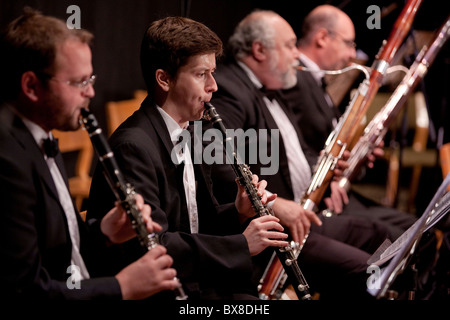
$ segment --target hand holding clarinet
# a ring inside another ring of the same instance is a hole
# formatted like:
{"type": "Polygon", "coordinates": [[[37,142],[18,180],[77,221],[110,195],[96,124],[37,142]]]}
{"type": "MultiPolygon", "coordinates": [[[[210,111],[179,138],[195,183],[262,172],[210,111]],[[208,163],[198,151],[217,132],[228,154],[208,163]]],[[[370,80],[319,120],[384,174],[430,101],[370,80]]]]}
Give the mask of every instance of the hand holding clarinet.
{"type": "MultiPolygon", "coordinates": [[[[123,269],[116,277],[121,285],[123,298],[128,297],[126,288],[130,287],[137,288],[142,287],[142,291],[145,292],[145,288],[143,287],[145,275],[133,282],[124,289],[122,283],[130,283],[127,273],[132,272],[139,272],[142,268],[142,262],[148,263],[151,258],[157,258],[164,255],[171,260],[163,262],[168,267],[173,263],[172,259],[166,255],[166,249],[159,244],[159,240],[157,234],[153,231],[161,231],[161,226],[150,219],[150,206],[144,204],[143,198],[135,193],[134,188],[128,183],[126,183],[107,141],[100,128],[94,115],[88,109],[81,109],[81,122],[87,131],[101,163],[103,167],[105,176],[117,200],[117,208],[116,213],[110,211],[102,220],[101,225],[102,232],[108,235],[111,241],[119,243],[131,239],[134,235],[129,231],[134,230],[142,246],[149,251],[140,259],[136,262],[123,269]],[[122,215],[124,211],[127,215],[122,215]],[[129,228],[131,223],[132,228],[129,228]]],[[[187,297],[179,281],[175,276],[174,269],[166,269],[159,275],[166,276],[171,275],[170,279],[164,287],[154,293],[161,291],[165,288],[174,289],[177,300],[186,300],[187,297]]],[[[131,298],[142,298],[139,294],[136,296],[131,296],[131,298]]],[[[157,281],[155,279],[148,281],[157,281]]]]}

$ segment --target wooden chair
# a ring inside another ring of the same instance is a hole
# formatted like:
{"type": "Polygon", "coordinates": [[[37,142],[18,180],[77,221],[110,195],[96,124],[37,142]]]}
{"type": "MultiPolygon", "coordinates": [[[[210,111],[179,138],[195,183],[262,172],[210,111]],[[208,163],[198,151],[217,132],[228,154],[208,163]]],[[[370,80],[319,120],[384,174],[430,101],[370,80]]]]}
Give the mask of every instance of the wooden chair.
{"type": "Polygon", "coordinates": [[[138,100],[140,102],[141,102],[145,99],[147,95],[147,91],[145,90],[138,90],[134,91],[134,98],[138,100]]]}
{"type": "MultiPolygon", "coordinates": [[[[385,205],[394,206],[398,197],[400,168],[412,168],[408,198],[406,206],[406,211],[412,211],[414,207],[414,201],[417,194],[418,188],[423,167],[432,167],[436,164],[437,158],[437,154],[436,150],[427,148],[429,119],[424,96],[422,92],[417,92],[412,94],[400,113],[397,117],[396,122],[391,128],[395,129],[399,127],[404,114],[402,113],[407,112],[407,120],[409,129],[414,131],[412,143],[401,150],[401,160],[400,157],[400,151],[396,146],[386,147],[386,155],[389,162],[388,179],[386,187],[386,194],[385,205]]],[[[378,98],[387,100],[389,95],[381,94],[386,96],[378,98]]]]}
{"type": "Polygon", "coordinates": [[[74,175],[68,179],[69,181],[69,189],[72,196],[79,211],[81,210],[84,200],[88,198],[90,189],[91,181],[90,171],[93,159],[93,155],[94,151],[88,135],[86,131],[82,129],[75,131],[69,131],[65,132],[56,130],[52,131],[53,135],[59,140],[59,146],[61,153],[73,153],[76,155],[76,159],[74,171],[74,175]]]}
{"type": "MultiPolygon", "coordinates": [[[[439,153],[441,165],[443,179],[445,179],[447,175],[450,171],[450,142],[443,144],[439,151],[439,153]]],[[[447,188],[448,191],[450,191],[450,184],[447,188]]]]}
{"type": "Polygon", "coordinates": [[[81,211],[80,214],[81,217],[83,221],[86,221],[87,211],[88,210],[83,210],[85,211],[81,211]]]}
{"type": "Polygon", "coordinates": [[[139,108],[147,93],[145,90],[137,90],[134,94],[134,98],[126,100],[116,101],[111,101],[106,104],[105,108],[108,131],[108,134],[111,135],[123,121],[124,121],[135,111],[139,108]]]}

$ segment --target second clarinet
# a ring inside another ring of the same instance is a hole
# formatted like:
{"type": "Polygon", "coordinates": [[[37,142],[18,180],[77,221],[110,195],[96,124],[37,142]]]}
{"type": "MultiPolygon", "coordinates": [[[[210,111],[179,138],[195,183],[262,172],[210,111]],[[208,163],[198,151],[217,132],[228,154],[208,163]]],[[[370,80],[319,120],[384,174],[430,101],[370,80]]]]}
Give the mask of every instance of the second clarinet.
{"type": "MultiPolygon", "coordinates": [[[[233,151],[232,156],[227,152],[232,149],[227,146],[230,141],[226,134],[226,130],[221,119],[214,106],[210,103],[205,103],[205,111],[204,118],[210,121],[215,128],[221,131],[224,138],[224,144],[227,156],[237,177],[240,184],[244,187],[253,208],[257,214],[261,216],[266,215],[273,215],[273,211],[262,203],[261,198],[258,194],[256,188],[252,182],[252,177],[253,175],[248,165],[238,163],[236,152],[233,151]]],[[[275,251],[278,258],[281,262],[288,276],[288,278],[291,282],[297,295],[300,300],[311,300],[311,296],[309,292],[309,287],[298,265],[297,258],[294,252],[296,248],[289,246],[288,247],[276,248],[275,251]]]]}
{"type": "MultiPolygon", "coordinates": [[[[113,153],[94,115],[88,109],[81,109],[81,120],[82,124],[88,133],[94,148],[104,169],[103,171],[108,181],[115,196],[127,214],[142,246],[148,250],[151,250],[159,244],[159,239],[157,233],[149,233],[146,227],[141,213],[135,201],[135,193],[134,189],[130,184],[126,182],[118,166],[113,153]]],[[[179,283],[179,287],[175,290],[176,300],[186,300],[187,296],[179,283]]]]}

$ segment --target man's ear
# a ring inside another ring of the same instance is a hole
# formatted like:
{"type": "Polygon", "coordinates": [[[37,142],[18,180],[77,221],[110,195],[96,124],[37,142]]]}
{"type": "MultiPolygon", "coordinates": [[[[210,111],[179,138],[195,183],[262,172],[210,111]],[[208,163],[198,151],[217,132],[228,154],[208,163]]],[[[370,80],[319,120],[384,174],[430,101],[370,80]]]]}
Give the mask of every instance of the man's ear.
{"type": "Polygon", "coordinates": [[[254,59],[259,62],[266,60],[266,56],[267,48],[259,41],[254,41],[252,44],[252,51],[254,59]]]}
{"type": "Polygon", "coordinates": [[[24,95],[29,99],[34,102],[38,101],[39,97],[39,92],[41,85],[42,87],[41,81],[36,75],[33,71],[28,71],[24,73],[23,72],[21,79],[21,88],[24,95]]]}
{"type": "Polygon", "coordinates": [[[328,40],[329,36],[329,32],[324,28],[319,28],[314,37],[316,45],[317,46],[321,48],[325,46],[328,40]]]}
{"type": "Polygon", "coordinates": [[[155,72],[155,78],[157,83],[161,88],[163,91],[168,92],[170,85],[170,77],[167,72],[161,69],[157,69],[155,72]]]}

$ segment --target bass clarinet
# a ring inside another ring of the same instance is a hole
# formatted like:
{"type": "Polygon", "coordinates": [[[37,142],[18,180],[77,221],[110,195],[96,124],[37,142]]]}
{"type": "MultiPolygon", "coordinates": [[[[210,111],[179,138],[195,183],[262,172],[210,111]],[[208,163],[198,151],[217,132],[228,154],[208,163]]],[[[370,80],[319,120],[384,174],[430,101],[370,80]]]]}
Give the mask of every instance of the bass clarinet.
{"type": "MultiPolygon", "coordinates": [[[[362,66],[354,65],[339,71],[324,71],[329,74],[339,74],[353,68],[359,69],[365,73],[366,77],[360,84],[356,92],[332,133],[328,137],[323,150],[314,168],[314,172],[309,185],[305,191],[300,203],[303,208],[317,212],[326,190],[334,177],[334,169],[346,150],[351,150],[354,143],[361,136],[360,125],[374,97],[382,83],[384,77],[392,60],[410,29],[413,20],[423,0],[408,0],[405,6],[396,21],[388,39],[382,46],[372,66],[370,74],[362,66]]],[[[264,289],[272,295],[280,289],[285,277],[279,262],[275,259],[268,265],[261,281],[264,289]]],[[[299,254],[307,239],[308,233],[296,253],[299,254]]],[[[299,65],[298,69],[311,72],[308,68],[299,65]]]]}
{"type": "MultiPolygon", "coordinates": [[[[94,115],[87,109],[83,108],[81,111],[81,117],[80,121],[88,133],[94,148],[103,167],[103,171],[108,182],[116,198],[126,212],[138,237],[140,244],[149,251],[159,244],[159,236],[155,233],[149,233],[145,225],[141,212],[138,208],[135,199],[136,194],[133,187],[128,182],[127,184],[119,168],[113,153],[94,115]]],[[[175,290],[176,300],[186,300],[187,296],[184,291],[180,283],[175,290]]]]}
{"type": "Polygon", "coordinates": [[[350,182],[359,171],[360,167],[365,163],[365,159],[384,138],[389,127],[400,111],[411,94],[427,73],[435,58],[438,53],[450,36],[450,15],[436,34],[434,39],[429,46],[424,46],[418,55],[401,82],[383,107],[374,117],[365,128],[363,135],[352,149],[348,162],[349,166],[344,170],[343,175],[339,182],[340,186],[348,190],[350,187],[350,182]]]}
{"type": "MultiPolygon", "coordinates": [[[[222,120],[214,107],[211,103],[207,102],[205,105],[204,119],[210,121],[214,127],[223,134],[225,151],[240,184],[244,187],[253,208],[257,214],[261,216],[268,215],[274,215],[272,209],[267,207],[262,203],[261,198],[258,194],[256,188],[252,182],[252,177],[253,175],[248,165],[244,164],[238,163],[237,154],[233,149],[232,155],[227,151],[232,150],[232,147],[228,145],[231,140],[227,137],[225,127],[222,120]]],[[[311,300],[311,296],[309,292],[309,287],[298,265],[294,247],[292,245],[282,248],[276,248],[275,251],[284,268],[284,269],[292,283],[295,291],[300,300],[311,300]]]]}

